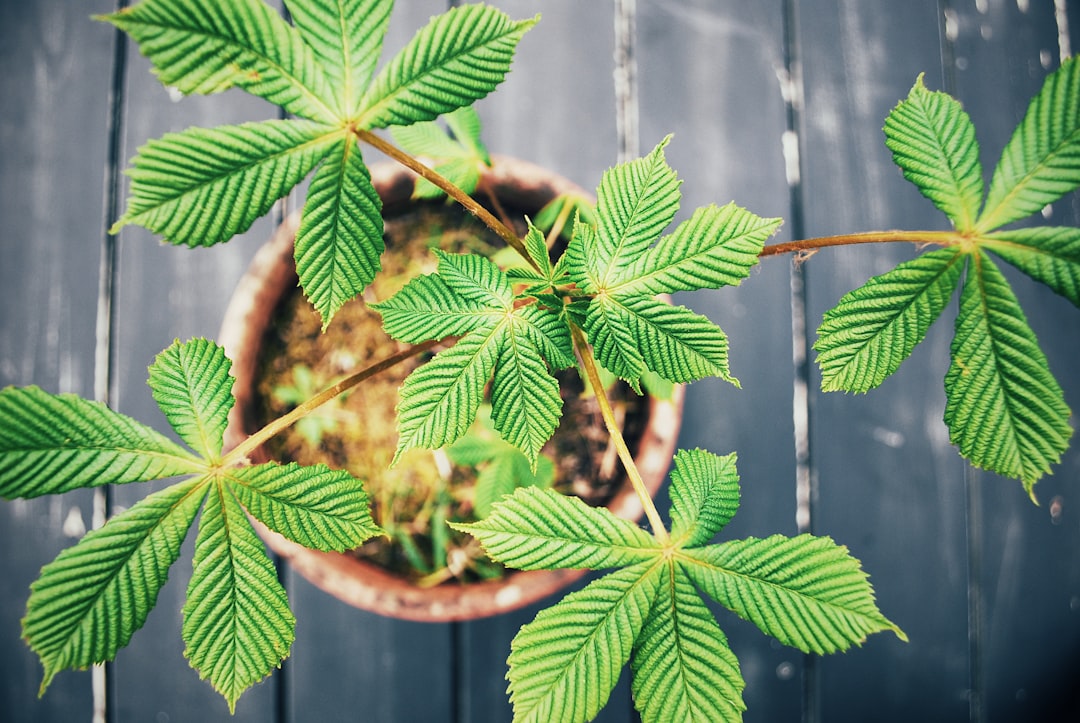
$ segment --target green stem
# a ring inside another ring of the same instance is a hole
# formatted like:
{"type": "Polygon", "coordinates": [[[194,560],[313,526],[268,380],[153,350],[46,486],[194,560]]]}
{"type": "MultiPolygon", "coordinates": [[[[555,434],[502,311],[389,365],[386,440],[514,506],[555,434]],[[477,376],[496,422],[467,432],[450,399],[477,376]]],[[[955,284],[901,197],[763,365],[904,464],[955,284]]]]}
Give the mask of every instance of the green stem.
{"type": "Polygon", "coordinates": [[[413,171],[439,188],[487,226],[532,265],[535,270],[539,271],[537,264],[531,259],[524,245],[515,232],[457,186],[435,171],[371,132],[360,129],[354,129],[358,138],[413,171]]]}
{"type": "Polygon", "coordinates": [[[827,247],[871,243],[903,242],[936,244],[944,246],[962,244],[968,237],[954,231],[877,231],[871,232],[822,237],[776,244],[765,246],[759,256],[763,258],[769,256],[812,251],[827,247]]]}
{"type": "Polygon", "coordinates": [[[268,440],[322,405],[367,379],[408,359],[431,349],[439,344],[444,340],[431,340],[408,348],[371,365],[351,375],[307,400],[286,414],[272,421],[239,444],[222,458],[220,466],[224,468],[240,463],[252,452],[268,440]]]}
{"type": "Polygon", "coordinates": [[[572,323],[571,328],[575,347],[580,357],[587,376],[596,396],[604,422],[626,471],[629,480],[642,505],[655,537],[663,545],[668,544],[670,537],[624,439],[601,380],[592,352],[582,331],[572,323]]]}

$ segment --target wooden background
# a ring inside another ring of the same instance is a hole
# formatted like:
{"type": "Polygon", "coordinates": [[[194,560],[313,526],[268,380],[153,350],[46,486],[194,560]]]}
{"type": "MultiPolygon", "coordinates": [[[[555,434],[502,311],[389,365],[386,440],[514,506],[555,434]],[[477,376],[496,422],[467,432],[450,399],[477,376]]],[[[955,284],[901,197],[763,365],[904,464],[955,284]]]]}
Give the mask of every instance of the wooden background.
{"type": "MultiPolygon", "coordinates": [[[[789,259],[768,259],[740,289],[688,295],[680,300],[717,320],[732,339],[732,368],[744,389],[704,380],[690,394],[681,446],[739,453],[744,502],[724,537],[815,531],[848,546],[870,572],[881,609],[911,636],[907,645],[883,633],[849,654],[816,658],[781,646],[725,611],[718,615],[746,676],[747,721],[1080,721],[1080,455],[1075,444],[1053,476],[1037,485],[1041,506],[1030,505],[1019,484],[971,470],[950,447],[942,420],[951,320],[948,312],[894,379],[868,396],[822,395],[807,350],[823,312],[845,292],[915,252],[895,246],[823,251],[796,270],[789,259]]],[[[1070,46],[1080,49],[1080,0],[676,0],[493,0],[514,17],[544,16],[523,41],[510,80],[480,106],[491,150],[546,164],[593,188],[604,169],[674,133],[667,157],[685,182],[682,219],[697,205],[734,200],[758,213],[787,219],[779,240],[887,228],[940,228],[946,221],[893,167],[880,130],[886,115],[923,71],[929,87],[957,94],[975,120],[988,174],[1028,101],[1070,46]]],[[[225,246],[191,251],[163,246],[142,229],[128,228],[116,239],[104,235],[127,190],[118,171],[146,140],[183,128],[274,117],[278,111],[242,93],[178,100],[156,82],[134,47],[88,15],[113,10],[112,0],[0,0],[0,385],[27,384],[108,400],[114,408],[163,428],[145,383],[147,365],[172,339],[215,334],[231,290],[257,246],[272,233],[273,217],[225,246]]],[[[347,607],[283,570],[297,620],[297,640],[284,669],[240,698],[235,721],[507,721],[503,674],[510,638],[535,610],[474,624],[433,625],[388,621],[347,607]]],[[[191,538],[144,629],[97,680],[90,672],[62,673],[39,701],[40,664],[20,639],[19,619],[36,572],[105,512],[130,506],[149,490],[129,485],[95,499],[90,492],[0,506],[0,720],[45,722],[187,723],[230,720],[223,700],[189,668],[181,652],[180,611],[190,570],[191,538]]],[[[1080,311],[1024,278],[1012,278],[1072,407],[1080,409],[1080,311]]],[[[396,51],[446,0],[399,0],[386,47],[396,51]]],[[[600,720],[636,721],[625,674],[600,720]]],[[[1051,224],[1080,224],[1080,197],[1075,193],[1050,208],[1051,224]]]]}

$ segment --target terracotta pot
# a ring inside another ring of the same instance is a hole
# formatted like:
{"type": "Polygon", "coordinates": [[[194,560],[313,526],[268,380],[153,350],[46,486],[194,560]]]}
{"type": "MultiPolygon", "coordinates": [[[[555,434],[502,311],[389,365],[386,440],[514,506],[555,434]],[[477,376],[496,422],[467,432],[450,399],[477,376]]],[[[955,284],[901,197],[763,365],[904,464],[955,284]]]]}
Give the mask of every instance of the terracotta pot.
{"type": "MultiPolygon", "coordinates": [[[[474,619],[502,613],[536,602],[583,576],[582,570],[512,572],[502,579],[465,584],[454,582],[423,588],[353,555],[310,550],[264,528],[259,529],[268,545],[310,582],[351,605],[391,617],[430,622],[474,619]]],[[[219,338],[233,362],[236,400],[225,437],[229,449],[256,430],[251,411],[256,400],[256,372],[264,333],[280,300],[298,285],[292,251],[299,220],[295,215],[284,222],[269,242],[258,252],[230,301],[219,338]]],[[[584,193],[570,182],[535,165],[511,158],[497,158],[487,181],[503,205],[533,214],[562,192],[584,193]]],[[[635,454],[638,467],[651,493],[655,494],[666,475],[673,454],[682,414],[683,388],[678,386],[671,400],[649,400],[648,418],[635,454]]],[[[382,200],[386,216],[409,203],[415,176],[395,164],[376,164],[371,167],[373,183],[382,200]]],[[[625,479],[607,506],[617,516],[635,521],[644,511],[629,484],[625,479]]]]}

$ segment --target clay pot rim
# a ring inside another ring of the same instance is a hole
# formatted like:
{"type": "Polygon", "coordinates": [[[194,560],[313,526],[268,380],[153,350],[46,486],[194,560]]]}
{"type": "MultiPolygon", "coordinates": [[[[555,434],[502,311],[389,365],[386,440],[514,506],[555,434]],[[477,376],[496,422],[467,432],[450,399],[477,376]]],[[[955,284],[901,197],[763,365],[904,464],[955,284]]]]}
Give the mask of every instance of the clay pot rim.
{"type": "MultiPolygon", "coordinates": [[[[424,589],[377,566],[348,554],[307,549],[254,521],[267,545],[312,584],[355,607],[397,619],[427,622],[446,622],[477,619],[507,612],[541,600],[581,578],[587,570],[557,570],[515,571],[500,579],[464,584],[449,583],[424,589]]],[[[255,396],[253,381],[263,333],[281,296],[297,285],[292,250],[299,223],[298,213],[292,215],[278,228],[270,240],[259,249],[229,302],[218,339],[232,361],[236,402],[230,413],[225,445],[229,450],[247,436],[244,414],[255,396]]],[[[648,420],[635,458],[649,493],[655,495],[665,478],[674,452],[684,402],[684,388],[677,385],[670,401],[650,398],[648,420]]],[[[558,195],[568,193],[589,197],[580,187],[537,165],[517,159],[498,156],[485,181],[506,202],[518,207],[540,207],[558,195]]],[[[376,163],[371,166],[372,181],[387,210],[409,201],[415,176],[395,163],[376,163]]],[[[644,511],[629,483],[625,482],[607,506],[617,517],[637,521],[644,511]]]]}

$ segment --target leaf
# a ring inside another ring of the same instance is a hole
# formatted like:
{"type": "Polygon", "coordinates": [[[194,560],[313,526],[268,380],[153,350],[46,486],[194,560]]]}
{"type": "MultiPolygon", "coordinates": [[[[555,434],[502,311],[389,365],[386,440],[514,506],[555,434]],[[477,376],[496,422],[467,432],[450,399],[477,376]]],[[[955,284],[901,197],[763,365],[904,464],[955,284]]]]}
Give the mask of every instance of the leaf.
{"type": "Polygon", "coordinates": [[[565,496],[557,492],[530,487],[518,489],[515,493],[496,504],[488,518],[476,523],[451,525],[457,530],[469,533],[479,540],[490,558],[514,569],[598,569],[628,565],[655,558],[661,550],[654,538],[632,522],[618,518],[605,508],[592,508],[577,498],[565,496]]]}
{"type": "Polygon", "coordinates": [[[514,315],[515,329],[521,332],[539,351],[551,366],[556,369],[567,369],[576,363],[569,327],[564,315],[555,313],[536,304],[516,308],[514,315]]]}
{"type": "Polygon", "coordinates": [[[0,455],[0,495],[7,499],[28,498],[109,484],[123,484],[204,472],[204,463],[189,452],[150,428],[99,403],[88,401],[71,394],[52,395],[35,386],[25,388],[7,387],[0,391],[0,455]]]}
{"type": "Polygon", "coordinates": [[[371,77],[380,54],[393,5],[391,0],[286,0],[285,4],[298,30],[319,61],[338,101],[335,109],[341,117],[352,117],[360,110],[359,101],[371,77]]]}
{"type": "Polygon", "coordinates": [[[301,466],[294,463],[283,465],[267,463],[226,472],[230,490],[250,514],[272,530],[310,549],[342,551],[356,548],[366,540],[383,532],[371,517],[368,497],[360,481],[344,471],[332,470],[324,465],[301,466]]]}
{"type": "Polygon", "coordinates": [[[463,106],[452,111],[444,116],[448,126],[456,141],[461,147],[469,152],[470,156],[487,166],[492,166],[492,161],[488,152],[481,140],[482,125],[479,115],[472,106],[463,106]]]}
{"type": "Polygon", "coordinates": [[[678,559],[691,580],[712,598],[781,642],[807,652],[824,653],[845,650],[853,644],[859,644],[871,633],[890,629],[903,641],[907,636],[879,612],[874,602],[873,591],[858,561],[828,538],[803,535],[792,538],[776,535],[765,539],[749,538],[687,551],[678,559]]]}
{"type": "Polygon", "coordinates": [[[643,626],[659,590],[659,567],[652,562],[643,562],[595,580],[583,589],[568,595],[555,605],[540,612],[533,621],[522,627],[512,642],[507,676],[515,723],[559,721],[565,723],[577,723],[593,719],[605,705],[624,665],[629,659],[633,642],[643,626]]]}
{"type": "Polygon", "coordinates": [[[635,643],[632,688],[636,708],[641,714],[643,723],[667,721],[739,722],[746,707],[742,699],[742,691],[745,685],[737,660],[715,620],[682,570],[672,565],[664,565],[662,580],[645,624],[635,643]]]}
{"type": "Polygon", "coordinates": [[[814,345],[822,375],[822,391],[866,392],[879,385],[896,370],[925,336],[929,328],[942,312],[959,282],[965,255],[955,248],[945,248],[924,254],[868,281],[865,285],[846,294],[833,309],[826,312],[814,345]]]}
{"type": "Polygon", "coordinates": [[[295,619],[289,608],[284,589],[278,581],[274,567],[239,504],[221,484],[216,484],[210,494],[201,519],[195,549],[194,569],[183,610],[182,636],[186,644],[185,655],[192,666],[224,696],[232,713],[240,695],[248,688],[271,673],[287,655],[294,638],[295,619]]]}
{"type": "Polygon", "coordinates": [[[149,383],[155,400],[173,428],[186,443],[208,460],[217,459],[221,453],[224,432],[228,423],[228,414],[234,403],[232,393],[233,381],[229,374],[231,363],[226,357],[223,348],[206,339],[198,338],[185,343],[177,341],[156,356],[154,363],[149,367],[149,383]]]}
{"type": "Polygon", "coordinates": [[[535,264],[540,274],[539,278],[546,282],[551,286],[557,285],[557,281],[554,276],[554,269],[549,254],[544,234],[527,218],[528,230],[523,240],[523,244],[529,256],[535,264]]]}
{"type": "Polygon", "coordinates": [[[542,455],[538,458],[535,472],[526,456],[519,450],[507,443],[499,440],[500,449],[489,457],[489,461],[478,473],[474,495],[474,509],[478,520],[489,516],[494,504],[521,487],[549,488],[553,484],[555,476],[554,463],[546,456],[542,455]]]}
{"type": "Polygon", "coordinates": [[[919,188],[920,192],[948,216],[958,230],[965,231],[974,227],[983,195],[983,178],[974,126],[959,102],[946,93],[927,91],[921,74],[906,98],[894,108],[885,121],[886,146],[892,151],[894,161],[903,171],[905,177],[919,188]]]}
{"type": "Polygon", "coordinates": [[[952,442],[958,446],[962,455],[977,466],[1021,481],[1034,500],[1033,485],[1059,461],[1073,431],[1068,422],[1070,412],[1017,300],[1003,275],[983,251],[972,257],[963,291],[952,349],[952,362],[945,378],[946,401],[945,418],[952,442]]]}
{"type": "Polygon", "coordinates": [[[296,267],[301,286],[322,319],[324,331],[341,305],[361,293],[381,268],[380,255],[384,252],[382,205],[355,141],[351,135],[347,135],[333,147],[311,182],[295,244],[296,267]]]}
{"type": "Polygon", "coordinates": [[[1037,227],[1017,229],[995,233],[981,239],[981,247],[994,253],[1018,268],[1034,279],[1043,283],[1072,302],[1075,306],[1080,306],[1080,229],[1065,227],[1037,227]]]}
{"type": "Polygon", "coordinates": [[[114,233],[127,224],[137,224],[165,237],[171,243],[192,246],[207,246],[226,241],[249,228],[256,219],[267,213],[275,201],[285,195],[309,173],[332,147],[341,141],[342,133],[323,125],[299,121],[272,120],[211,129],[191,128],[179,133],[169,133],[142,146],[127,173],[132,179],[128,209],[109,231],[114,233]]]}
{"type": "Polygon", "coordinates": [[[496,325],[500,314],[480,302],[462,297],[447,285],[438,274],[417,276],[391,298],[369,306],[382,315],[384,330],[395,339],[409,343],[414,343],[451,336],[462,336],[472,331],[496,325]]]}
{"type": "Polygon", "coordinates": [[[619,274],[628,261],[634,261],[649,246],[670,223],[679,207],[681,183],[674,172],[666,163],[664,148],[670,140],[669,135],[645,158],[621,164],[605,172],[597,189],[597,210],[598,222],[590,267],[594,270],[589,279],[593,287],[587,290],[598,291],[622,280],[619,274]]]}
{"type": "Polygon", "coordinates": [[[186,94],[212,94],[237,86],[299,116],[329,122],[337,121],[336,105],[316,56],[297,31],[262,0],[235,0],[227,4],[202,0],[147,0],[113,14],[96,17],[124,31],[138,43],[141,51],[152,63],[161,82],[186,94]]]}
{"type": "Polygon", "coordinates": [[[1063,62],[1059,69],[1047,77],[1041,90],[1031,102],[1023,119],[1008,142],[994,171],[983,212],[978,220],[977,229],[981,232],[989,231],[1038,211],[1080,185],[1080,62],[1074,57],[1063,62]]]}
{"type": "MultiPolygon", "coordinates": [[[[419,122],[406,126],[395,126],[390,129],[394,140],[406,151],[415,156],[426,156],[431,160],[434,170],[467,194],[473,194],[479,184],[482,167],[492,165],[491,158],[480,140],[480,120],[475,110],[470,106],[463,106],[443,116],[455,137],[451,137],[436,121],[419,122]]],[[[424,178],[417,178],[413,197],[427,199],[441,198],[446,194],[439,188],[424,178]]]]}
{"type": "Polygon", "coordinates": [[[380,72],[368,88],[362,100],[358,125],[367,130],[430,120],[486,96],[502,81],[509,69],[517,44],[523,35],[538,19],[513,21],[501,11],[482,5],[468,5],[455,8],[432,19],[380,72]]]}
{"type": "Polygon", "coordinates": [[[727,525],[738,509],[740,496],[736,463],[737,458],[734,453],[721,457],[699,449],[678,451],[674,457],[675,468],[672,472],[670,492],[672,503],[671,513],[672,525],[671,533],[676,545],[689,547],[705,544],[727,525]]]}
{"type": "Polygon", "coordinates": [[[738,285],[756,264],[765,240],[775,234],[783,219],[763,219],[731,203],[723,207],[709,206],[697,209],[690,219],[680,224],[673,233],[665,237],[654,247],[649,249],[623,274],[617,275],[620,281],[609,287],[609,291],[657,294],[738,285]]]}
{"type": "Polygon", "coordinates": [[[118,651],[144,623],[166,581],[169,569],[180,554],[181,546],[206,493],[206,479],[201,477],[150,495],[97,530],[93,530],[43,568],[40,576],[31,586],[31,593],[22,623],[23,635],[40,658],[45,670],[40,692],[44,692],[58,671],[69,668],[84,669],[93,664],[113,659],[118,651]]]}

